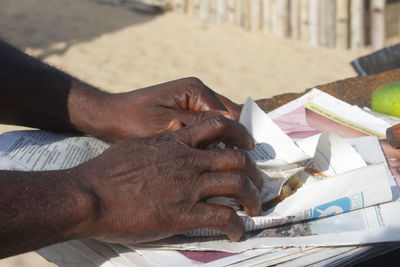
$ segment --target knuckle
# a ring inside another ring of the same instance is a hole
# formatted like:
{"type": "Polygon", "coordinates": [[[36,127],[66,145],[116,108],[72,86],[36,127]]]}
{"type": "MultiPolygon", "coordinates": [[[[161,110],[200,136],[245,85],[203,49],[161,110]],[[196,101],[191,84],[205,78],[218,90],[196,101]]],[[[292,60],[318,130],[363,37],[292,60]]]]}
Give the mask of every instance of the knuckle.
{"type": "Polygon", "coordinates": [[[223,210],[225,211],[220,213],[220,218],[216,221],[223,225],[229,225],[237,221],[237,218],[238,216],[234,210],[230,208],[227,208],[223,210]]]}
{"type": "Polygon", "coordinates": [[[234,150],[234,156],[235,162],[238,166],[238,167],[242,169],[246,167],[249,163],[251,161],[249,156],[246,152],[237,150],[234,150]]]}
{"type": "Polygon", "coordinates": [[[194,146],[194,136],[192,132],[190,131],[183,130],[179,130],[176,132],[169,132],[165,135],[167,135],[166,140],[173,142],[182,146],[186,147],[189,145],[194,146]]]}
{"type": "Polygon", "coordinates": [[[183,81],[187,86],[190,86],[196,88],[200,88],[204,87],[204,84],[199,78],[195,77],[186,77],[188,78],[184,78],[183,81]]]}
{"type": "Polygon", "coordinates": [[[183,170],[184,169],[190,168],[194,166],[195,166],[198,159],[192,155],[183,155],[180,159],[181,164],[179,164],[183,170]]]}
{"type": "Polygon", "coordinates": [[[168,134],[170,139],[173,140],[189,140],[187,139],[191,140],[193,138],[186,132],[188,131],[179,131],[177,132],[169,132],[168,134]]]}
{"type": "Polygon", "coordinates": [[[205,120],[206,118],[206,113],[202,112],[197,112],[194,114],[195,120],[196,122],[200,122],[205,120]]]}
{"type": "Polygon", "coordinates": [[[218,115],[213,117],[209,119],[208,118],[208,123],[210,124],[212,128],[226,128],[227,124],[226,117],[225,119],[222,115],[218,115]]]}
{"type": "Polygon", "coordinates": [[[244,156],[243,154],[244,158],[244,165],[246,166],[253,165],[254,162],[253,161],[250,156],[247,152],[243,152],[244,156]]]}
{"type": "Polygon", "coordinates": [[[157,137],[156,137],[153,139],[155,143],[173,143],[177,141],[178,137],[182,135],[182,133],[170,132],[169,132],[157,137]]]}
{"type": "Polygon", "coordinates": [[[245,189],[245,190],[249,189],[249,180],[247,175],[243,172],[238,172],[234,174],[235,179],[237,187],[241,190],[245,189]]]}

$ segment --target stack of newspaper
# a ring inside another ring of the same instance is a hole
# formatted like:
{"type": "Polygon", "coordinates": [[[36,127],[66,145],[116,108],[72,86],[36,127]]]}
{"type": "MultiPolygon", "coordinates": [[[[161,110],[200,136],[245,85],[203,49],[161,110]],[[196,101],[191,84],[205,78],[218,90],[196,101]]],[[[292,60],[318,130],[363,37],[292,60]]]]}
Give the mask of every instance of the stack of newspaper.
{"type": "MultiPolygon", "coordinates": [[[[349,265],[400,247],[400,222],[397,218],[400,212],[399,183],[400,150],[393,149],[385,139],[385,131],[389,126],[400,123],[400,119],[383,115],[345,103],[317,89],[313,90],[303,96],[267,114],[260,109],[250,98],[243,107],[240,120],[257,142],[256,148],[250,154],[264,174],[264,187],[262,192],[264,213],[256,217],[249,217],[242,211],[237,211],[245,223],[247,233],[241,242],[230,242],[222,233],[206,229],[199,229],[184,235],[144,244],[120,245],[103,243],[95,240],[76,240],[58,244],[39,250],[39,254],[51,261],[62,266],[262,266],[337,266],[349,265]]],[[[18,131],[0,135],[0,169],[23,170],[52,170],[73,167],[102,153],[109,145],[92,137],[57,134],[41,131],[18,131]]],[[[208,201],[237,206],[233,199],[217,198],[208,201]]]]}

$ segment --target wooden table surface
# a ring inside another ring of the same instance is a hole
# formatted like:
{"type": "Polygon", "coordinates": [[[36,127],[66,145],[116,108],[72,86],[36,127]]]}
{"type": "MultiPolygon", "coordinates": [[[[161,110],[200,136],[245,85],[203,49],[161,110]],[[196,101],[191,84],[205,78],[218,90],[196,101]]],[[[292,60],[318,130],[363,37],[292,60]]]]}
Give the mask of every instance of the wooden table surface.
{"type": "MultiPolygon", "coordinates": [[[[385,84],[393,82],[400,81],[400,69],[385,72],[380,74],[362,77],[357,77],[341,80],[323,85],[319,85],[315,87],[332,95],[348,103],[357,105],[361,107],[368,106],[370,105],[370,98],[374,90],[385,84]]],[[[286,103],[299,97],[307,92],[310,88],[301,93],[288,93],[275,96],[271,98],[258,100],[257,102],[264,111],[268,112],[286,103]]]]}
{"type": "MultiPolygon", "coordinates": [[[[336,97],[348,103],[364,107],[370,107],[370,98],[373,91],[385,84],[400,81],[400,69],[394,70],[375,75],[360,77],[355,77],[334,82],[323,85],[315,86],[315,87],[336,97]]],[[[357,267],[367,266],[368,267],[376,267],[383,266],[381,267],[400,266],[400,249],[393,251],[388,251],[388,254],[385,254],[355,265],[357,267]]],[[[264,111],[268,112],[299,97],[304,94],[312,88],[306,90],[302,93],[288,93],[275,96],[271,98],[257,100],[257,102],[264,111]]]]}

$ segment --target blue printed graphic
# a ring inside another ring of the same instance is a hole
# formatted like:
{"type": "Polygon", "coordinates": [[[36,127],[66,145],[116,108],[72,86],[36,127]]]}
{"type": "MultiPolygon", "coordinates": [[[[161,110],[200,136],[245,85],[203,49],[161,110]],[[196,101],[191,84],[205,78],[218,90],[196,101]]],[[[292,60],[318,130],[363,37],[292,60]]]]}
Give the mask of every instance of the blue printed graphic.
{"type": "Polygon", "coordinates": [[[316,218],[325,216],[329,216],[345,212],[350,211],[351,207],[351,202],[349,198],[348,197],[344,197],[318,206],[314,208],[312,216],[312,218],[316,218]]]}

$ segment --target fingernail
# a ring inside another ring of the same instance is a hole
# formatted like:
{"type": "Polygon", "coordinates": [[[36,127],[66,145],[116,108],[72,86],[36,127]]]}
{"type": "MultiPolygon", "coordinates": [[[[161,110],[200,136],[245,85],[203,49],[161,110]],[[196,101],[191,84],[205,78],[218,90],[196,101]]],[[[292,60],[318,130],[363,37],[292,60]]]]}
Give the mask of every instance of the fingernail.
{"type": "Polygon", "coordinates": [[[235,120],[233,115],[226,111],[220,111],[220,114],[225,117],[231,120],[235,120]]]}
{"type": "Polygon", "coordinates": [[[170,121],[167,127],[167,131],[176,131],[182,128],[182,123],[178,120],[176,119],[174,119],[170,121]]]}
{"type": "Polygon", "coordinates": [[[260,202],[259,208],[258,206],[256,210],[252,210],[245,208],[244,210],[246,214],[252,217],[257,216],[259,216],[261,213],[262,211],[261,204],[260,202]]]}
{"type": "Polygon", "coordinates": [[[230,235],[229,238],[231,241],[237,242],[241,240],[244,235],[244,233],[239,233],[241,234],[230,235]]]}

